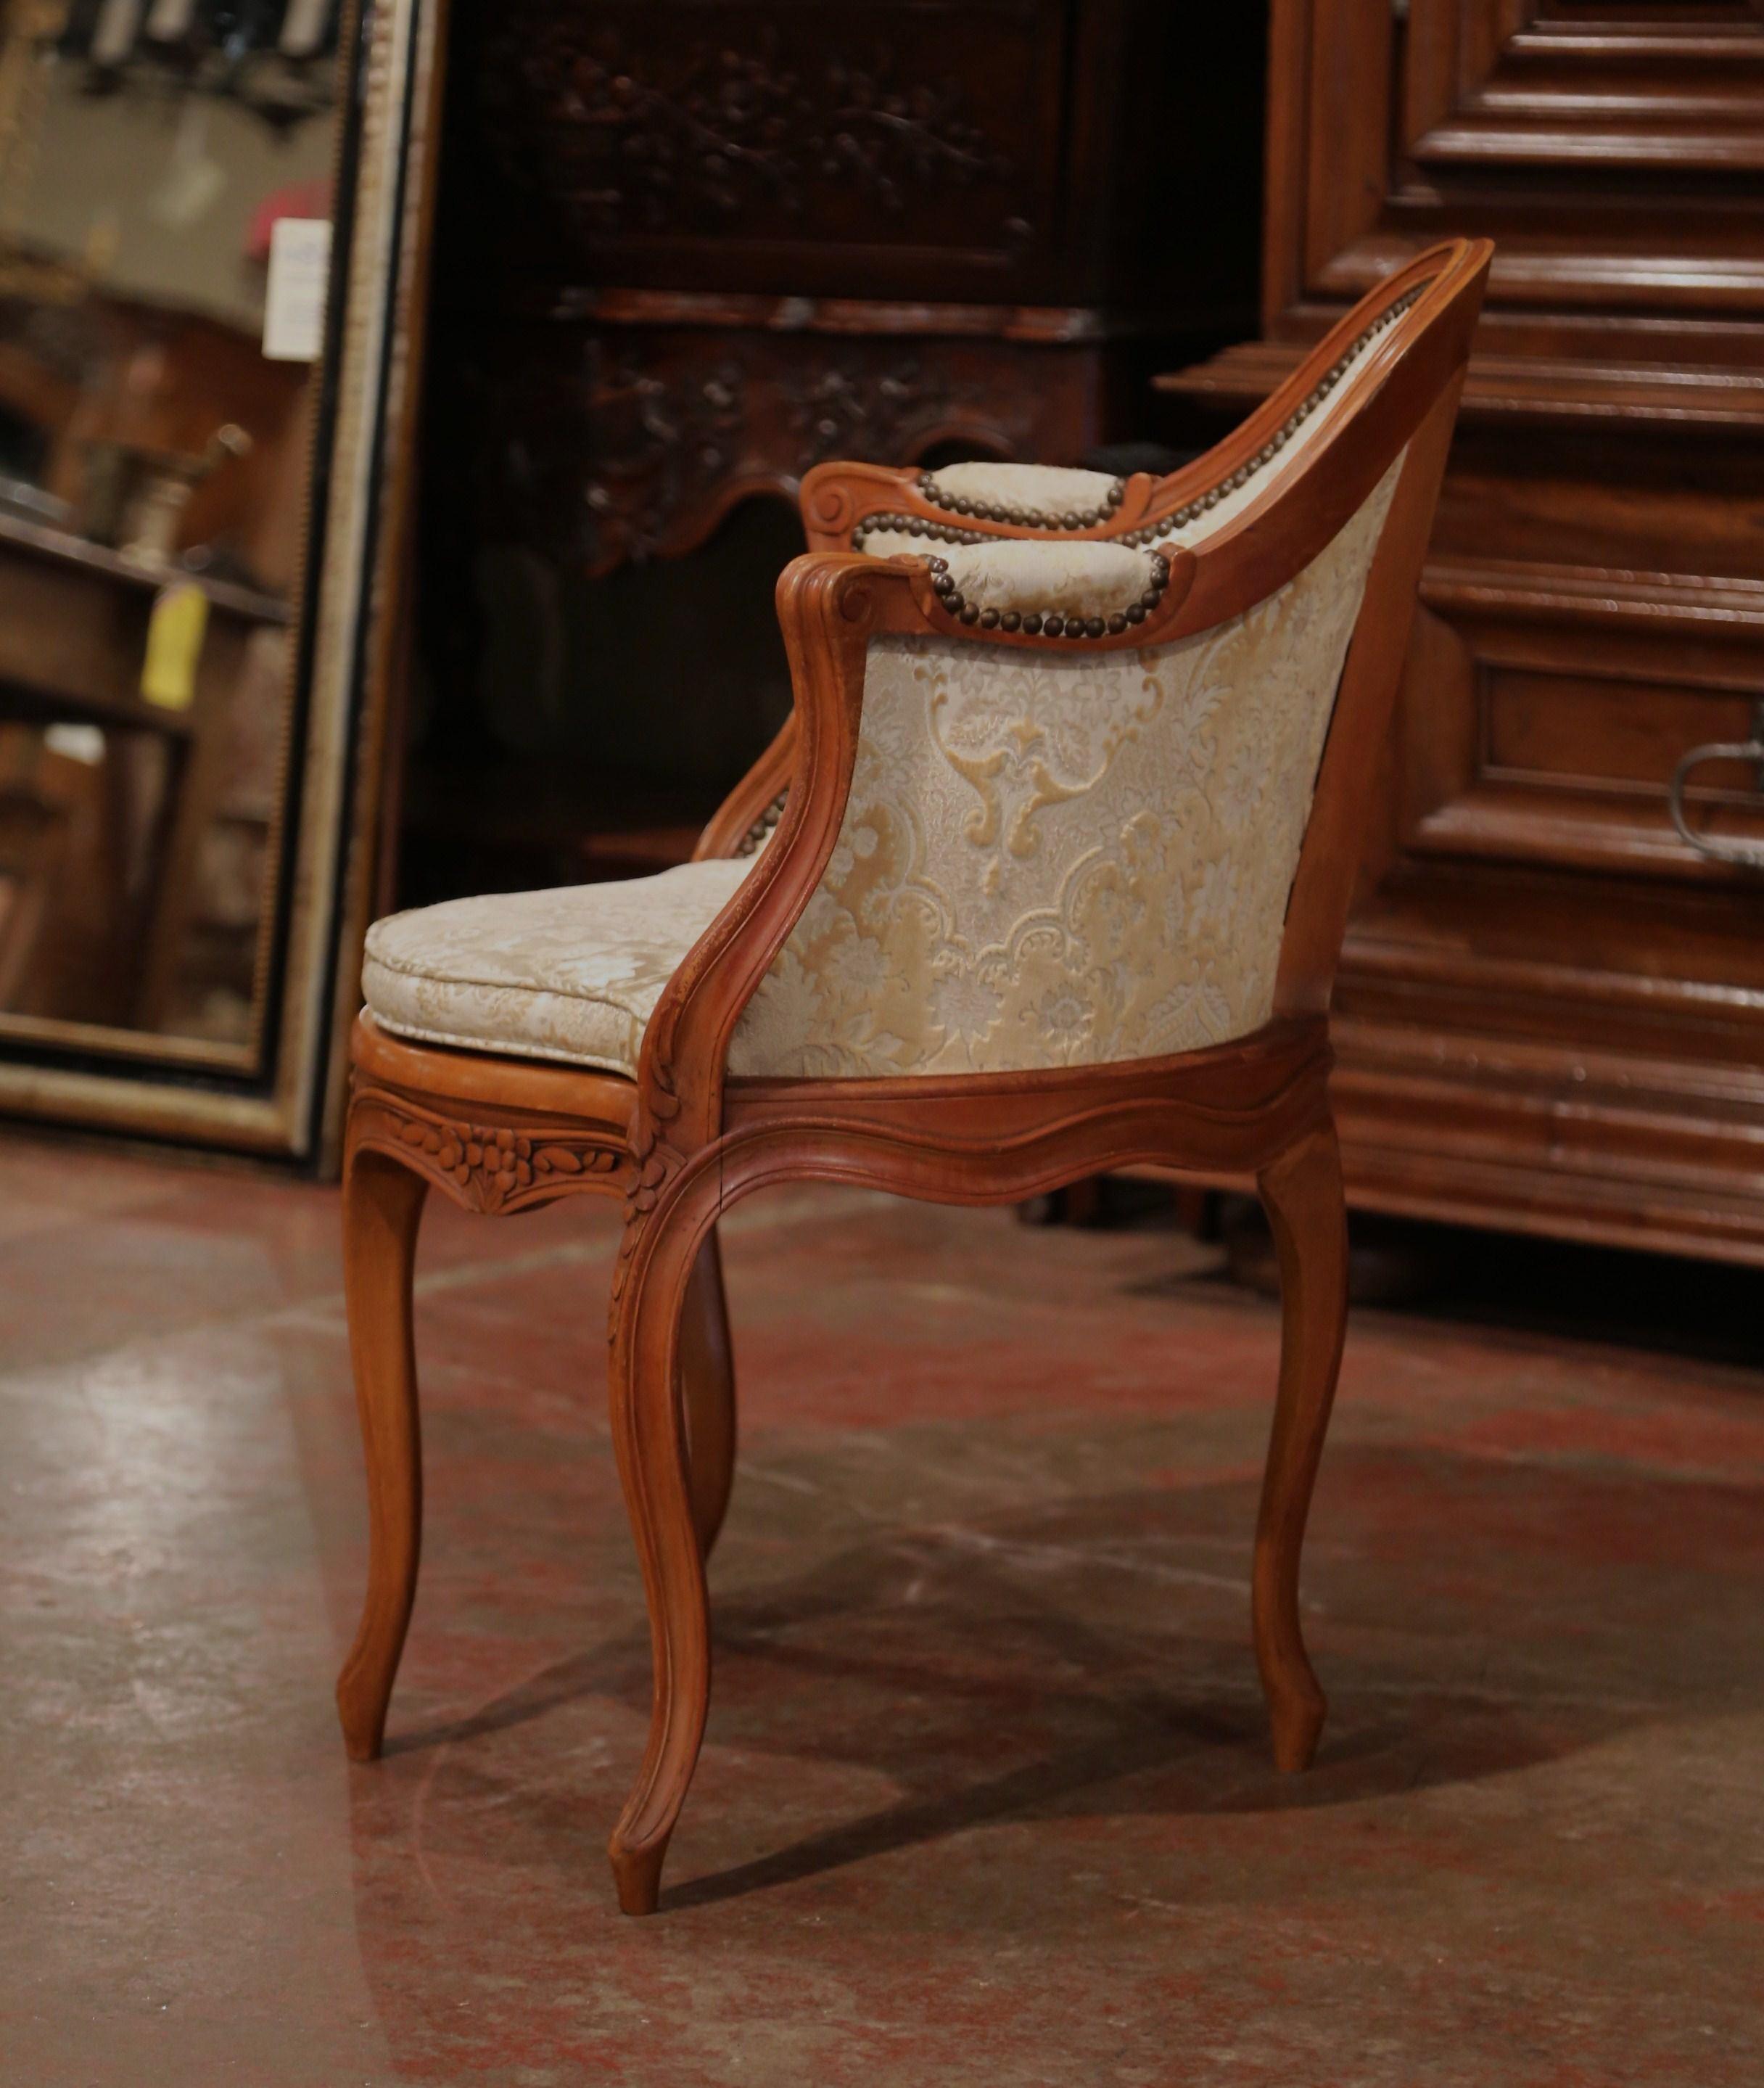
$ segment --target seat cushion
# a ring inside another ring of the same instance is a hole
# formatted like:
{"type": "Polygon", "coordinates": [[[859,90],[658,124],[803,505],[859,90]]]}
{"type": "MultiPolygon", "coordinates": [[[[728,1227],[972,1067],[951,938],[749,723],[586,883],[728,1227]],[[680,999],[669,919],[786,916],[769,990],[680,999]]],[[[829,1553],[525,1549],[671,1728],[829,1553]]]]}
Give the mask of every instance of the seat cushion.
{"type": "Polygon", "coordinates": [[[644,1029],[664,988],[689,951],[755,865],[750,858],[694,862],[640,879],[459,900],[391,916],[375,923],[366,937],[362,983],[367,1008],[382,1028],[413,1039],[517,1056],[562,1060],[634,1076],[644,1029]]]}

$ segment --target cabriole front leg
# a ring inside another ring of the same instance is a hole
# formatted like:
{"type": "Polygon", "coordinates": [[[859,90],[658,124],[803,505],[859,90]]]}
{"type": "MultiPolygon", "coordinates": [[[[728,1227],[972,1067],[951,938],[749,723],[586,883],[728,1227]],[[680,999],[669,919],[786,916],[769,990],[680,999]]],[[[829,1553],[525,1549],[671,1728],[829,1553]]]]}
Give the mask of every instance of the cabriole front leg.
{"type": "Polygon", "coordinates": [[[634,1915],[655,1910],[667,1846],[695,1767],[705,1727],[710,1684],[709,1622],[704,1565],[706,1508],[712,1488],[696,1501],[689,1467],[681,1383],[683,1324],[696,1272],[714,1265],[714,1241],[686,1199],[677,1198],[647,1212],[632,1209],[614,1281],[609,1378],[612,1431],[647,1600],[651,1633],[653,1688],[651,1726],[638,1778],[610,1840],[609,1854],[621,1908],[634,1915]]]}

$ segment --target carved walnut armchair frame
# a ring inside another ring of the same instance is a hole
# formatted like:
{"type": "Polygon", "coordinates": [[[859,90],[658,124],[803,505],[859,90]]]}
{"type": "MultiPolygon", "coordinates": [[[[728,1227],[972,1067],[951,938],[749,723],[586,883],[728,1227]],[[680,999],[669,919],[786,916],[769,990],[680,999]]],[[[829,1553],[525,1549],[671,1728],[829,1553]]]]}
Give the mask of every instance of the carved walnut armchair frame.
{"type": "MultiPolygon", "coordinates": [[[[705,1565],[729,1495],[735,1442],[734,1387],[715,1227],[750,1192],[782,1180],[842,1181],[955,1204],[1013,1202],[1114,1166],[1155,1162],[1211,1179],[1254,1179],[1271,1215],[1283,1285],[1282,1360],[1254,1556],[1253,1635],[1280,1768],[1302,1769],[1313,1754],[1326,1707],[1301,1638],[1296,1596],[1301,1541],[1339,1363],[1346,1311],[1345,1204],[1325,1085],[1331,1063],[1326,1012],[1356,871],[1366,781],[1386,725],[1488,262],[1480,244],[1437,252],[1393,282],[1425,285],[1292,486],[1196,546],[1168,553],[1168,584],[1139,624],[1073,641],[961,623],[928,560],[811,552],[785,570],[776,597],[796,691],[794,719],[706,831],[699,857],[732,857],[775,814],[775,829],[748,876],[675,972],[644,1032],[637,1078],[398,1040],[364,1014],[355,1032],[344,1190],[347,1306],[370,1493],[370,1575],[361,1625],[337,1689],[349,1753],[375,1756],[416,1590],[421,1482],[411,1287],[419,1215],[429,1186],[473,1211],[503,1215],[582,1192],[622,1197],[626,1223],[612,1284],[609,1333],[612,1430],[646,1589],[655,1654],[652,1720],[643,1762],[609,1851],[621,1906],[633,1914],[655,1909],[664,1854],[699,1752],[709,1697],[710,1644],[705,1565]],[[1273,1019],[1237,1042],[1168,1057],[1005,1073],[826,1079],[731,1077],[725,1068],[737,1020],[815,893],[838,839],[856,752],[869,643],[886,632],[1067,652],[1160,646],[1235,618],[1307,567],[1403,456],[1342,674],[1280,943],[1273,1019]]],[[[1219,477],[1265,444],[1268,408],[1211,460],[1219,477]]],[[[1198,464],[1159,487],[1158,505],[1177,505],[1207,475],[1198,464]]],[[[820,493],[876,477],[848,468],[821,478],[820,493]]],[[[1335,336],[1306,368],[1326,368],[1335,336]]]]}

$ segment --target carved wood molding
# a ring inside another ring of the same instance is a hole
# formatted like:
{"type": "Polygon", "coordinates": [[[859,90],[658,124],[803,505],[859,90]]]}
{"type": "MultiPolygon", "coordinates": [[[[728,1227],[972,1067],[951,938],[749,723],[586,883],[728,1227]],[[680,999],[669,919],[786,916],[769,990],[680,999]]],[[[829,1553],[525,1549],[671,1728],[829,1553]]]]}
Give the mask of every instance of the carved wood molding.
{"type": "Polygon", "coordinates": [[[850,1181],[942,1201],[982,1204],[1019,1200],[1087,1173],[1181,1157],[1198,1171],[1254,1172],[1322,1122],[1332,1056],[1323,1020],[1306,1016],[1276,1019],[1246,1038],[1164,1059],[1109,1063],[1026,1073],[838,1080],[831,1083],[732,1080],[724,1093],[725,1135],[718,1149],[724,1197],[729,1201],[784,1164],[792,1178],[850,1181]]]}
{"type": "Polygon", "coordinates": [[[603,330],[590,336],[585,383],[558,398],[550,437],[557,464],[579,481],[587,526],[587,566],[596,575],[629,558],[675,555],[696,546],[744,494],[767,490],[793,498],[801,474],[831,456],[900,462],[933,443],[959,438],[1002,456],[1033,454],[1040,421],[1064,373],[1036,371],[1032,353],[979,344],[925,341],[908,348],[889,340],[788,334],[771,340],[723,330],[603,330]]]}
{"type": "Polygon", "coordinates": [[[1487,234],[1497,242],[1492,301],[1510,312],[1621,315],[1655,360],[1677,359],[1665,321],[1677,322],[1689,340],[1714,318],[1757,321],[1764,310],[1764,272],[1746,216],[1750,186],[1764,160],[1764,28],[1749,0],[1584,12],[1523,0],[1410,0],[1406,30],[1395,28],[1389,0],[1275,0],[1266,317],[1270,324],[1312,299],[1353,296],[1400,253],[1449,230],[1487,234]]]}
{"type": "Polygon", "coordinates": [[[542,1204],[575,1191],[587,1189],[605,1194],[614,1187],[626,1153],[600,1126],[528,1124],[516,1118],[498,1123],[454,1116],[395,1089],[362,1083],[352,1097],[348,1134],[351,1148],[378,1150],[418,1172],[462,1208],[481,1214],[502,1214],[542,1204]]]}
{"type": "Polygon", "coordinates": [[[1764,26],[1750,0],[1719,0],[1679,9],[1676,23],[1659,9],[1651,21],[1587,23],[1536,3],[1520,11],[1518,21],[1501,0],[1413,0],[1405,148],[1414,160],[1429,168],[1490,165],[1548,169],[1750,169],[1760,165],[1760,104],[1764,96],[1764,26]]]}
{"type": "MultiPolygon", "coordinates": [[[[1505,354],[1498,350],[1500,322],[1485,319],[1470,367],[1459,414],[1461,424],[1531,423],[1567,430],[1595,424],[1676,440],[1685,432],[1764,437],[1764,372],[1744,367],[1649,366],[1581,358],[1505,354]]],[[[1296,340],[1274,340],[1233,344],[1203,364],[1155,379],[1155,389],[1165,393],[1240,411],[1284,383],[1306,351],[1296,340]]]]}
{"type": "Polygon", "coordinates": [[[646,1048],[642,1099],[631,1146],[632,1174],[624,1208],[625,1225],[613,1270],[609,1303],[609,1339],[617,1335],[621,1304],[632,1266],[646,1231],[672,1184],[685,1166],[688,1155],[672,1141],[667,1129],[681,1114],[671,1058],[673,1027],[671,1007],[662,1011],[663,1033],[646,1048]]]}

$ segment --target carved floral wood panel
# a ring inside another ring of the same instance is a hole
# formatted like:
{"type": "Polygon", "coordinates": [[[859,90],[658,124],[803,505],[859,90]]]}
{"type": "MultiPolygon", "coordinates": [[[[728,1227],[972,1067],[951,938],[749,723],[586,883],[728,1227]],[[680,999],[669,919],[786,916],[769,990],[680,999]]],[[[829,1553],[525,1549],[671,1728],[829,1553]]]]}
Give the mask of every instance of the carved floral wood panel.
{"type": "Polygon", "coordinates": [[[1003,457],[1070,459],[1095,434],[1098,377],[1095,360],[1081,348],[726,327],[570,327],[519,342],[510,357],[480,374],[481,397],[498,474],[481,503],[481,520],[520,539],[544,539],[553,553],[570,546],[590,572],[604,572],[627,558],[679,554],[702,540],[735,499],[758,491],[792,499],[801,473],[826,458],[909,463],[933,445],[954,440],[1003,457]]]}
{"type": "MultiPolygon", "coordinates": [[[[934,0],[862,11],[804,4],[606,3],[564,9],[551,0],[514,0],[488,20],[477,75],[482,137],[515,189],[545,198],[582,256],[607,263],[613,280],[662,280],[643,260],[686,246],[722,259],[731,246],[804,250],[824,242],[878,249],[950,248],[995,276],[1021,272],[1050,229],[1066,28],[1063,10],[1043,0],[934,0]]],[[[756,285],[755,262],[730,259],[731,285],[756,285]]]]}
{"type": "Polygon", "coordinates": [[[586,1189],[605,1193],[626,1164],[625,1146],[614,1133],[579,1123],[488,1125],[455,1115],[397,1089],[362,1080],[353,1094],[351,1138],[353,1145],[387,1153],[420,1173],[462,1207],[484,1214],[512,1213],[586,1189]]]}

